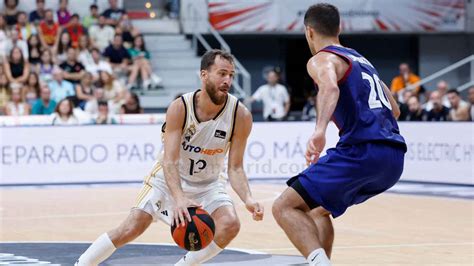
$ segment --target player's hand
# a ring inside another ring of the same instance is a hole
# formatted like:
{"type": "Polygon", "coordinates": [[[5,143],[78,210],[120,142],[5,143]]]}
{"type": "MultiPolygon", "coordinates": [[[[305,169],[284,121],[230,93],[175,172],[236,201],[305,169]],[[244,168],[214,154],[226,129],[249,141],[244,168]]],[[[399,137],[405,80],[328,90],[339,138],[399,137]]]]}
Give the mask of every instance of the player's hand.
{"type": "Polygon", "coordinates": [[[260,221],[263,219],[264,213],[264,206],[259,203],[252,198],[250,198],[246,200],[245,205],[248,211],[252,213],[252,218],[256,221],[260,221]]]}
{"type": "Polygon", "coordinates": [[[183,226],[183,228],[186,224],[186,219],[188,222],[192,222],[192,220],[188,210],[188,207],[202,207],[201,205],[190,199],[186,197],[182,197],[176,200],[176,205],[173,212],[173,216],[172,225],[176,225],[178,227],[183,226]]]}
{"type": "Polygon", "coordinates": [[[307,144],[307,149],[305,155],[306,162],[309,166],[309,164],[313,164],[317,162],[320,156],[320,154],[323,150],[325,146],[326,142],[325,132],[319,131],[315,131],[311,137],[310,138],[307,144]]]}

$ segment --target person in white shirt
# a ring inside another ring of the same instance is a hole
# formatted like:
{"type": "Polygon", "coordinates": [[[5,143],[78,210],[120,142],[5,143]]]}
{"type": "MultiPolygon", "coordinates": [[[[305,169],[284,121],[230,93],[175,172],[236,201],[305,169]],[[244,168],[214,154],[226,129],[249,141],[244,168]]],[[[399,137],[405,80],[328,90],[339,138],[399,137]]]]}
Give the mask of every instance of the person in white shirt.
{"type": "Polygon", "coordinates": [[[270,121],[280,121],[284,119],[288,113],[290,106],[290,98],[288,93],[286,87],[278,83],[279,77],[277,73],[273,70],[267,73],[267,84],[260,86],[256,91],[251,97],[250,101],[263,101],[263,116],[265,120],[270,121]]]}
{"type": "Polygon", "coordinates": [[[113,73],[111,65],[106,61],[101,59],[101,55],[99,50],[97,48],[93,48],[91,51],[91,55],[93,60],[92,63],[85,65],[86,72],[90,72],[93,76],[93,80],[96,81],[99,79],[99,72],[106,72],[110,74],[112,74],[113,73]]]}
{"type": "Polygon", "coordinates": [[[28,50],[28,46],[26,42],[26,41],[19,39],[19,35],[17,30],[13,29],[15,30],[11,30],[10,34],[10,38],[8,40],[6,44],[6,54],[9,54],[11,50],[15,47],[19,47],[21,49],[23,56],[26,59],[24,60],[28,60],[29,55],[28,50]]]}
{"type": "Polygon", "coordinates": [[[105,48],[110,44],[114,37],[115,33],[114,29],[110,26],[106,24],[106,18],[102,15],[101,14],[98,21],[98,25],[94,25],[90,27],[89,32],[90,39],[94,46],[99,47],[100,51],[104,51],[105,48]]]}

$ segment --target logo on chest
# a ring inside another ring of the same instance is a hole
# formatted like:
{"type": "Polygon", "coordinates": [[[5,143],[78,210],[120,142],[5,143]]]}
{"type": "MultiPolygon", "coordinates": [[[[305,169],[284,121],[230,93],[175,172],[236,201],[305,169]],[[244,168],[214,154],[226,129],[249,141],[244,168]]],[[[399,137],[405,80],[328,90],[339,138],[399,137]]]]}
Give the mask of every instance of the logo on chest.
{"type": "Polygon", "coordinates": [[[221,130],[216,130],[214,136],[214,137],[222,139],[225,139],[226,137],[226,132],[221,130]]]}

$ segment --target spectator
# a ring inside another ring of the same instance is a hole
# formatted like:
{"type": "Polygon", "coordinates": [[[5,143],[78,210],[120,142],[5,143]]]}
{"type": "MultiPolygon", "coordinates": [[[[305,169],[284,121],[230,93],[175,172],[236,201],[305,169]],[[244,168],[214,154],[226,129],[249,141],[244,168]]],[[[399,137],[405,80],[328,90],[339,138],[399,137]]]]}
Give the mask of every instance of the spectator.
{"type": "Polygon", "coordinates": [[[7,51],[7,46],[10,40],[8,36],[8,32],[6,23],[5,16],[2,14],[0,14],[0,59],[4,57],[8,54],[7,51]]]}
{"type": "Polygon", "coordinates": [[[29,55],[28,60],[31,65],[34,66],[41,63],[41,55],[42,47],[38,34],[34,34],[29,37],[27,41],[28,51],[29,55]]]}
{"type": "Polygon", "coordinates": [[[470,105],[470,117],[471,121],[474,121],[474,86],[470,88],[469,87],[468,93],[468,97],[470,105]]]}
{"type": "Polygon", "coordinates": [[[60,26],[66,27],[69,23],[71,19],[71,14],[68,10],[68,0],[59,0],[59,8],[56,13],[57,20],[60,26]]]}
{"type": "Polygon", "coordinates": [[[129,54],[132,59],[133,64],[132,65],[127,87],[132,87],[135,83],[139,74],[143,82],[143,87],[148,88],[152,85],[152,78],[154,75],[155,82],[159,82],[159,78],[153,74],[150,62],[150,54],[147,50],[145,46],[144,40],[142,35],[135,36],[134,44],[132,48],[128,49],[129,54]]]}
{"type": "Polygon", "coordinates": [[[53,55],[59,63],[66,61],[67,57],[67,49],[72,46],[72,43],[71,38],[68,32],[64,30],[60,35],[59,41],[55,44],[54,48],[52,49],[53,55]]]}
{"type": "Polygon", "coordinates": [[[33,10],[29,15],[29,21],[30,23],[34,23],[35,25],[39,25],[39,24],[45,17],[45,0],[36,0],[36,10],[33,10]]]}
{"type": "Polygon", "coordinates": [[[10,91],[7,77],[6,76],[4,73],[0,73],[0,114],[4,114],[5,112],[5,108],[7,104],[10,100],[10,91]]]}
{"type": "Polygon", "coordinates": [[[30,111],[30,107],[27,103],[23,102],[21,94],[21,84],[16,83],[12,83],[11,85],[10,83],[11,93],[11,101],[9,101],[6,105],[5,112],[7,116],[22,116],[29,115],[30,111]]]}
{"type": "Polygon", "coordinates": [[[99,77],[100,72],[106,72],[110,74],[112,74],[112,69],[109,63],[103,60],[101,60],[101,56],[100,52],[97,48],[93,48],[91,51],[91,55],[93,60],[91,64],[86,65],[86,71],[92,73],[94,81],[99,80],[100,76],[99,77]]]}
{"type": "Polygon", "coordinates": [[[129,19],[127,14],[124,14],[121,19],[118,25],[115,29],[115,34],[119,34],[122,36],[123,44],[127,49],[132,47],[133,46],[134,38],[140,34],[138,30],[134,27],[129,19]]]}
{"type": "Polygon", "coordinates": [[[461,99],[459,92],[455,89],[452,89],[447,92],[447,96],[451,106],[450,113],[450,117],[452,121],[468,121],[469,119],[469,104],[461,99]]]}
{"type": "Polygon", "coordinates": [[[94,98],[93,93],[94,90],[92,84],[92,80],[93,78],[91,73],[86,72],[83,78],[81,79],[80,84],[77,84],[75,90],[76,88],[76,96],[78,101],[79,102],[75,105],[78,106],[82,109],[84,109],[87,101],[91,100],[94,98]]]}
{"type": "Polygon", "coordinates": [[[117,33],[114,37],[113,43],[107,47],[104,53],[104,56],[111,65],[114,72],[118,75],[125,75],[128,71],[128,66],[131,58],[130,55],[123,45],[122,36],[117,33]]]}
{"type": "Polygon", "coordinates": [[[55,101],[51,99],[51,92],[46,83],[41,83],[41,88],[40,99],[36,100],[32,108],[32,114],[35,115],[49,115],[53,113],[56,107],[56,103],[55,101]]]}
{"type": "MultiPolygon", "coordinates": [[[[408,64],[406,63],[402,63],[399,67],[399,75],[394,78],[391,83],[391,89],[392,93],[396,93],[398,94],[401,90],[410,85],[416,83],[420,80],[419,76],[418,76],[411,72],[411,70],[408,64]]],[[[414,90],[414,95],[417,96],[420,92],[420,86],[417,86],[414,90]]]]}
{"type": "Polygon", "coordinates": [[[117,121],[110,115],[108,103],[105,101],[99,101],[98,104],[98,114],[94,121],[95,124],[117,124],[117,121]]]}
{"type": "Polygon", "coordinates": [[[427,121],[448,121],[449,115],[449,108],[448,108],[442,104],[441,100],[441,96],[439,92],[437,91],[433,91],[430,96],[430,100],[433,104],[433,108],[429,111],[427,117],[427,121]]]}
{"type": "Polygon", "coordinates": [[[40,96],[40,86],[39,79],[37,73],[36,73],[32,71],[29,75],[26,83],[22,91],[22,99],[31,106],[33,106],[33,104],[40,96]]]}
{"type": "Polygon", "coordinates": [[[26,13],[22,11],[21,10],[18,14],[17,23],[15,27],[18,33],[18,38],[25,41],[32,35],[37,33],[36,27],[28,22],[26,13]]]}
{"type": "Polygon", "coordinates": [[[14,47],[19,47],[21,50],[22,54],[26,61],[27,59],[28,61],[28,55],[29,57],[28,50],[28,46],[25,40],[19,40],[18,31],[14,29],[10,31],[10,38],[7,43],[6,52],[8,55],[14,47]]]}
{"type": "Polygon", "coordinates": [[[121,107],[120,113],[123,114],[139,114],[144,113],[144,111],[140,104],[140,102],[137,94],[133,92],[128,92],[125,97],[125,102],[121,107]]]}
{"type": "Polygon", "coordinates": [[[167,1],[166,10],[167,8],[169,18],[173,19],[177,19],[179,15],[179,0],[169,0],[167,1]]]}
{"type": "Polygon", "coordinates": [[[93,117],[98,115],[99,110],[98,109],[98,102],[103,101],[107,102],[109,109],[111,113],[117,113],[113,111],[116,109],[114,105],[113,100],[108,100],[108,101],[105,99],[104,90],[103,88],[95,88],[93,91],[93,97],[89,100],[86,103],[84,109],[86,113],[93,117]]]}
{"type": "Polygon", "coordinates": [[[67,50],[67,60],[61,64],[59,65],[62,70],[63,68],[64,79],[74,84],[78,84],[85,73],[85,68],[82,64],[77,61],[77,51],[73,47],[69,47],[67,50]]]}
{"type": "MultiPolygon", "coordinates": [[[[449,85],[446,81],[442,80],[438,82],[436,87],[436,91],[438,91],[441,97],[443,105],[449,108],[451,107],[451,105],[446,94],[447,93],[449,89],[449,85]]],[[[433,105],[431,101],[428,101],[425,105],[425,109],[428,111],[430,111],[433,107],[433,105]]]]}
{"type": "Polygon", "coordinates": [[[45,11],[45,19],[39,23],[39,34],[41,42],[44,48],[45,47],[53,47],[56,43],[57,39],[59,38],[58,36],[61,32],[61,28],[59,24],[58,23],[54,21],[54,17],[53,12],[50,8],[45,11]]]}
{"type": "Polygon", "coordinates": [[[260,86],[255,93],[251,96],[251,102],[256,101],[263,101],[263,116],[265,120],[270,121],[280,121],[284,119],[288,112],[290,107],[290,99],[286,87],[278,83],[279,78],[277,72],[272,70],[267,75],[267,84],[260,86]]]}
{"type": "Polygon", "coordinates": [[[92,25],[96,25],[98,22],[99,14],[98,10],[98,6],[95,4],[91,4],[89,10],[90,8],[90,14],[83,17],[82,25],[86,28],[90,28],[92,25]]]}
{"type": "Polygon", "coordinates": [[[27,81],[30,70],[29,64],[24,58],[21,49],[18,47],[14,47],[11,51],[8,60],[5,60],[3,64],[4,70],[9,82],[12,83],[23,83],[27,81]]]}
{"type": "Polygon", "coordinates": [[[69,24],[66,28],[66,30],[69,34],[71,39],[71,43],[72,47],[77,48],[79,47],[79,38],[82,36],[87,35],[87,29],[83,27],[80,23],[79,16],[78,14],[73,14],[72,16],[69,24]]]}
{"type": "Polygon", "coordinates": [[[66,98],[58,102],[54,112],[53,117],[52,125],[77,125],[80,123],[79,122],[78,118],[74,115],[73,110],[73,104],[71,100],[66,98]]]}
{"type": "Polygon", "coordinates": [[[119,81],[114,78],[110,73],[103,71],[101,72],[100,73],[100,81],[103,86],[104,90],[105,101],[106,100],[113,100],[114,104],[118,105],[119,107],[123,102],[123,100],[125,96],[124,94],[124,90],[119,81]]]}
{"type": "Polygon", "coordinates": [[[301,120],[306,121],[316,121],[317,114],[316,111],[316,103],[317,97],[316,93],[312,93],[312,94],[308,96],[307,101],[303,108],[301,120]]]}
{"type": "Polygon", "coordinates": [[[426,121],[427,119],[427,113],[422,107],[417,97],[415,96],[410,96],[407,102],[408,106],[408,113],[404,119],[403,121],[426,121]]]}
{"type": "Polygon", "coordinates": [[[39,76],[42,81],[46,82],[50,82],[52,79],[53,70],[55,66],[51,50],[47,48],[48,49],[44,49],[41,55],[41,61],[40,63],[36,65],[36,72],[39,76]]]}
{"type": "Polygon", "coordinates": [[[85,66],[86,66],[93,63],[93,59],[90,51],[91,47],[91,45],[90,40],[88,35],[82,35],[79,39],[79,52],[78,61],[85,66]]]}
{"type": "Polygon", "coordinates": [[[10,27],[12,27],[17,24],[17,20],[18,12],[17,8],[18,4],[18,0],[4,0],[4,13],[7,25],[10,27]]]}
{"type": "Polygon", "coordinates": [[[100,51],[104,51],[104,49],[110,45],[114,37],[114,29],[110,26],[106,24],[106,20],[105,16],[101,15],[98,21],[98,25],[94,25],[90,27],[89,32],[90,39],[93,45],[97,47],[100,51]]]}
{"type": "Polygon", "coordinates": [[[54,101],[58,103],[62,100],[66,98],[66,97],[75,96],[75,91],[74,87],[72,83],[63,79],[63,72],[60,68],[56,67],[55,67],[53,71],[53,80],[48,84],[50,89],[51,89],[51,97],[54,101]]]}
{"type": "Polygon", "coordinates": [[[118,7],[118,5],[117,0],[109,0],[109,3],[110,7],[104,11],[102,15],[106,18],[106,23],[111,26],[116,27],[122,15],[126,14],[125,10],[118,7]]]}

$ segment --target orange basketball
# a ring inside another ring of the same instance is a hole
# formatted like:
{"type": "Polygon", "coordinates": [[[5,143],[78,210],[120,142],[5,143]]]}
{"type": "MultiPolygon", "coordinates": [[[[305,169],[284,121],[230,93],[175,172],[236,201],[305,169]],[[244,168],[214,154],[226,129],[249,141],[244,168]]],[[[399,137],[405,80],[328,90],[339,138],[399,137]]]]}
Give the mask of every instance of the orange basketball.
{"type": "Polygon", "coordinates": [[[215,225],[213,220],[211,216],[204,210],[200,208],[192,207],[187,209],[188,210],[193,222],[189,223],[186,219],[186,226],[177,228],[174,224],[171,228],[171,233],[174,240],[178,246],[189,251],[197,251],[204,248],[209,245],[214,238],[215,229],[215,225]]]}

